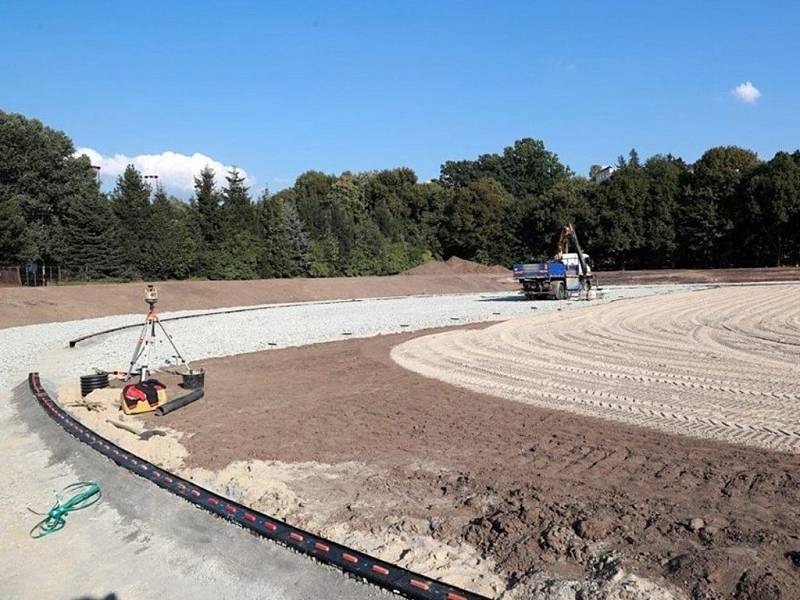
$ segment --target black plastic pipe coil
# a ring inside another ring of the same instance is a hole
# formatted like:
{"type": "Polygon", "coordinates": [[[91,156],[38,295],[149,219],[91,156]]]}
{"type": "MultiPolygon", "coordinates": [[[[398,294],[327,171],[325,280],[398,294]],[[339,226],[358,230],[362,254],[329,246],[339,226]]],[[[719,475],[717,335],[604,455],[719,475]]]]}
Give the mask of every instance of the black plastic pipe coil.
{"type": "Polygon", "coordinates": [[[401,594],[408,598],[424,600],[488,600],[486,597],[440,582],[375,558],[362,552],[344,546],[293,526],[203,488],[132,454],[93,432],[71,416],[51,398],[40,382],[38,373],[30,373],[28,379],[30,388],[39,403],[52,418],[77,439],[87,444],[119,465],[182,498],[218,516],[238,524],[256,534],[277,542],[381,587],[401,594]]]}
{"type": "Polygon", "coordinates": [[[84,397],[97,389],[107,388],[109,384],[108,373],[103,372],[101,373],[97,373],[80,376],[81,397],[84,397]]]}

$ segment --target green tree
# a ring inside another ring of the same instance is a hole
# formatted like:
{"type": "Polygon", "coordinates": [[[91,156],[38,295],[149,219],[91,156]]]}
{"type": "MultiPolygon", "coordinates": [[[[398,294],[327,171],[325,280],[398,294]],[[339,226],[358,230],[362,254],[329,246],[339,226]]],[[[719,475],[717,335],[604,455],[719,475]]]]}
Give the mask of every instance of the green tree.
{"type": "Polygon", "coordinates": [[[162,279],[182,279],[189,276],[196,261],[197,242],[189,225],[188,207],[176,198],[169,198],[162,188],[158,187],[154,196],[148,226],[151,235],[146,260],[144,274],[149,278],[162,279]]]}
{"type": "Polygon", "coordinates": [[[63,214],[64,236],[64,263],[72,274],[85,279],[126,276],[130,276],[130,270],[122,243],[123,234],[116,215],[109,200],[99,192],[99,184],[89,179],[82,188],[77,188],[65,197],[63,214]]]}
{"type": "Polygon", "coordinates": [[[147,271],[148,255],[149,249],[154,240],[150,228],[150,197],[151,189],[145,182],[141,174],[133,165],[128,165],[122,175],[117,178],[116,186],[111,195],[112,206],[123,234],[122,243],[123,253],[132,273],[138,276],[144,276],[147,271]]]}
{"type": "Polygon", "coordinates": [[[293,271],[292,250],[288,231],[284,206],[280,198],[271,197],[265,189],[256,207],[258,222],[258,232],[260,243],[260,253],[258,261],[258,273],[260,277],[269,278],[290,277],[293,271]]]}
{"type": "Polygon", "coordinates": [[[221,236],[220,196],[215,185],[215,172],[207,165],[194,180],[195,195],[193,199],[198,215],[198,227],[201,241],[204,246],[210,246],[218,242],[221,236]]]}
{"type": "Polygon", "coordinates": [[[313,277],[329,277],[339,274],[340,254],[339,247],[336,239],[329,231],[320,238],[311,240],[309,255],[309,275],[313,277]]]}
{"type": "MultiPolygon", "coordinates": [[[[221,192],[222,205],[217,212],[217,229],[214,233],[216,239],[204,247],[204,260],[207,277],[214,279],[254,279],[258,273],[259,245],[254,211],[248,188],[244,185],[244,179],[238,170],[232,169],[226,178],[227,184],[221,192]]],[[[207,191],[201,174],[201,186],[203,192],[207,191]]],[[[210,190],[210,195],[215,194],[213,186],[210,190]]]]}
{"type": "Polygon", "coordinates": [[[679,255],[680,265],[685,266],[709,267],[714,266],[731,266],[735,263],[741,230],[736,230],[736,223],[746,226],[747,219],[741,192],[742,181],[760,163],[755,153],[738,147],[729,146],[709,149],[693,166],[692,176],[677,211],[679,255]]]}
{"type": "Polygon", "coordinates": [[[507,214],[513,203],[513,199],[498,182],[492,179],[482,179],[456,190],[452,201],[446,210],[446,220],[443,229],[443,239],[444,251],[447,256],[457,256],[470,260],[476,259],[482,262],[492,262],[498,259],[498,255],[502,254],[502,248],[498,248],[498,241],[503,237],[507,214]]]}
{"type": "Polygon", "coordinates": [[[502,155],[492,154],[481,155],[476,161],[448,161],[442,166],[440,180],[446,187],[459,188],[481,179],[491,178],[498,182],[504,189],[516,198],[541,195],[559,181],[563,181],[571,176],[571,171],[560,162],[557,155],[547,150],[542,141],[528,138],[515,141],[513,146],[505,148],[502,155]]]}
{"type": "Polygon", "coordinates": [[[649,182],[645,170],[633,162],[619,168],[610,179],[598,185],[593,198],[593,207],[597,214],[597,230],[594,237],[597,246],[602,249],[601,253],[595,253],[595,259],[599,265],[618,268],[636,267],[639,262],[645,242],[645,227],[644,223],[649,191],[649,182]]]}
{"type": "Polygon", "coordinates": [[[73,189],[80,189],[88,182],[94,182],[95,176],[88,160],[73,157],[74,147],[71,141],[64,133],[45,126],[38,120],[26,118],[22,115],[0,111],[0,200],[6,213],[15,212],[19,217],[6,217],[5,232],[8,256],[20,261],[41,260],[48,264],[61,264],[64,257],[64,241],[62,223],[67,197],[73,189]],[[25,234],[14,238],[7,237],[12,231],[16,237],[20,218],[25,224],[25,234]]]}
{"type": "Polygon", "coordinates": [[[206,166],[194,180],[194,196],[191,202],[193,213],[193,224],[197,241],[197,271],[204,276],[210,276],[215,260],[215,253],[223,238],[223,218],[220,203],[220,195],[216,188],[214,170],[206,166]]]}
{"type": "Polygon", "coordinates": [[[755,168],[745,183],[743,193],[748,216],[747,234],[742,233],[740,239],[747,253],[741,258],[741,262],[756,264],[769,262],[776,266],[780,266],[788,261],[793,262],[800,260],[800,163],[786,152],[778,152],[771,160],[755,168]]]}
{"type": "Polygon", "coordinates": [[[318,239],[328,233],[331,224],[330,203],[329,193],[336,177],[316,171],[308,171],[298,177],[293,188],[295,205],[299,216],[312,239],[318,239]]]}
{"type": "Polygon", "coordinates": [[[640,267],[674,266],[677,243],[677,236],[675,220],[677,207],[689,174],[687,167],[684,162],[671,156],[655,155],[647,160],[644,167],[648,180],[648,190],[643,209],[643,244],[640,267]]]}
{"type": "Polygon", "coordinates": [[[229,171],[226,177],[227,186],[223,188],[221,196],[224,226],[228,228],[227,235],[231,229],[238,232],[254,230],[254,220],[255,212],[248,188],[245,184],[245,180],[241,173],[238,169],[234,168],[229,171]]]}
{"type": "Polygon", "coordinates": [[[0,265],[15,265],[21,262],[26,262],[32,258],[33,251],[26,247],[26,225],[20,205],[20,199],[15,196],[5,198],[0,197],[0,265]]]}
{"type": "Polygon", "coordinates": [[[310,242],[309,237],[300,219],[296,208],[292,202],[284,202],[284,222],[289,245],[289,261],[290,269],[286,276],[293,277],[307,274],[309,268],[308,259],[308,255],[310,247],[310,242]]]}

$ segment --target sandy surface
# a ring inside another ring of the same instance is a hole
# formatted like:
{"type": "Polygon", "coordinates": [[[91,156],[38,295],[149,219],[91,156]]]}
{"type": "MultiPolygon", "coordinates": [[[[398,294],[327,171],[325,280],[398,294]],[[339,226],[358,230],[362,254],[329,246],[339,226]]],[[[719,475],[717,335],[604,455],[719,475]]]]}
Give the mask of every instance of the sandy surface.
{"type": "Polygon", "coordinates": [[[574,581],[601,575],[609,565],[644,578],[632,583],[629,575],[614,580],[639,589],[656,586],[650,597],[741,598],[799,598],[800,583],[789,553],[800,549],[800,518],[794,508],[800,500],[799,456],[679,436],[505,400],[426,378],[397,366],[390,358],[391,348],[416,336],[408,334],[332,343],[204,361],[209,373],[206,399],[163,418],[147,417],[145,425],[178,430],[189,454],[183,468],[199,480],[314,529],[443,578],[493,595],[508,587],[510,597],[555,597],[574,581]]]}
{"type": "Polygon", "coordinates": [[[457,331],[419,338],[393,349],[392,356],[401,365],[423,375],[507,399],[699,437],[707,437],[800,454],[800,391],[797,386],[800,369],[797,359],[800,342],[800,284],[785,285],[732,287],[629,300],[552,315],[513,319],[481,331],[457,331]]]}

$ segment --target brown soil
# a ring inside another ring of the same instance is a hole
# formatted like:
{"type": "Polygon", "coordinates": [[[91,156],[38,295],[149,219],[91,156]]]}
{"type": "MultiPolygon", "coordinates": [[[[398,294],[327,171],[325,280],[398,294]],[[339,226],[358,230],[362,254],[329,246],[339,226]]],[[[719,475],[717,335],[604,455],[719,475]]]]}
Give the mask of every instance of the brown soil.
{"type": "Polygon", "coordinates": [[[454,256],[444,261],[439,261],[433,260],[408,270],[403,273],[403,275],[437,275],[490,274],[511,276],[511,271],[500,265],[489,266],[479,263],[462,259],[454,256]]]}
{"type": "MultiPolygon", "coordinates": [[[[504,278],[496,274],[448,274],[430,275],[313,279],[308,278],[236,281],[171,281],[158,283],[160,299],[159,308],[163,311],[216,308],[286,302],[411,295],[501,291],[513,290],[517,285],[509,278],[504,278]]],[[[18,287],[0,288],[0,328],[39,323],[53,322],[121,314],[142,313],[144,309],[144,282],[120,284],[103,284],[42,287],[38,288],[18,287]]]]}
{"type": "Polygon", "coordinates": [[[599,285],[632,285],[639,284],[643,285],[669,283],[723,283],[728,282],[737,283],[773,281],[800,281],[800,267],[767,267],[763,268],[707,269],[666,269],[627,271],[601,271],[597,273],[599,285]]]}
{"type": "Polygon", "coordinates": [[[402,334],[207,360],[207,398],[154,422],[192,435],[184,438],[190,465],[218,470],[236,461],[252,460],[338,464],[366,463],[347,495],[323,480],[315,497],[297,503],[313,514],[315,505],[333,511],[330,517],[354,530],[372,531],[382,522],[395,532],[425,524],[422,533],[453,546],[470,545],[494,562],[509,587],[543,572],[571,578],[597,574],[618,561],[626,570],[677,586],[696,599],[800,598],[800,572],[794,552],[800,551],[799,478],[800,456],[678,436],[527,405],[473,392],[419,376],[398,366],[389,358],[392,347],[421,334],[402,334]]]}

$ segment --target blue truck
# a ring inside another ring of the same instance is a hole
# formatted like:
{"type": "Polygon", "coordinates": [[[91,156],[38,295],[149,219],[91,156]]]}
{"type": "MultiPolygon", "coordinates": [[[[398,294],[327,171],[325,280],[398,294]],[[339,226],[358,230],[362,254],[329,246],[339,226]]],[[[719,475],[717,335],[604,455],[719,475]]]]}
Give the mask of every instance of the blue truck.
{"type": "Polygon", "coordinates": [[[573,297],[584,297],[589,300],[595,297],[596,278],[591,271],[589,255],[583,253],[573,226],[569,224],[563,227],[560,234],[556,254],[553,259],[544,262],[513,265],[513,277],[521,284],[524,295],[528,300],[543,299],[565,300],[573,297]],[[569,252],[569,242],[574,244],[576,252],[569,252]]]}

